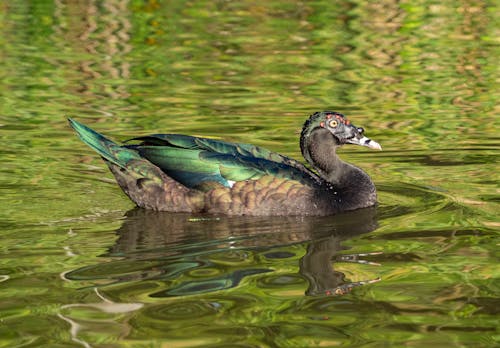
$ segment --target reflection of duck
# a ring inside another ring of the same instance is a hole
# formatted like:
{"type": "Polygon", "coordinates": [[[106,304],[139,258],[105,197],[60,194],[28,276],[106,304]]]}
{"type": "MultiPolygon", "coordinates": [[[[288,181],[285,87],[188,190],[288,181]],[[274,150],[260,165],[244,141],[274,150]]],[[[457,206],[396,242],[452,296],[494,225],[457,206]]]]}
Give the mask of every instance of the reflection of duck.
{"type": "Polygon", "coordinates": [[[307,252],[300,262],[300,273],[309,283],[308,295],[341,294],[367,282],[350,283],[345,281],[343,273],[332,270],[332,262],[352,260],[354,255],[340,255],[342,241],[376,229],[376,211],[374,207],[332,217],[233,217],[221,216],[210,219],[190,214],[175,214],[136,209],[129,211],[123,224],[117,232],[119,237],[107,256],[121,256],[121,260],[74,270],[64,276],[70,280],[113,279],[115,283],[125,283],[136,280],[149,280],[162,281],[167,289],[153,292],[152,297],[166,297],[197,294],[232,288],[247,276],[274,271],[270,265],[278,259],[296,258],[295,254],[288,251],[276,251],[281,246],[303,243],[309,241],[307,252]],[[262,254],[268,262],[253,261],[251,255],[256,252],[262,254]]]}
{"type": "Polygon", "coordinates": [[[320,295],[343,295],[351,291],[354,287],[376,282],[380,280],[380,278],[369,280],[354,282],[346,282],[344,273],[334,270],[331,265],[332,261],[343,262],[353,262],[379,265],[376,263],[358,259],[360,256],[377,255],[381,252],[373,253],[342,255],[338,255],[339,251],[342,250],[341,243],[341,239],[336,236],[332,236],[321,240],[311,242],[308,247],[307,252],[301,259],[300,267],[300,272],[309,282],[309,287],[305,294],[313,296],[320,295]]]}
{"type": "Polygon", "coordinates": [[[140,144],[120,146],[84,125],[70,119],[70,123],[82,140],[99,153],[106,162],[124,191],[138,206],[155,210],[177,212],[202,212],[232,215],[327,215],[372,206],[376,203],[376,191],[373,183],[367,174],[360,169],[339,159],[336,154],[336,149],[346,143],[381,149],[380,145],[364,136],[362,128],[355,127],[342,115],[335,112],[325,111],[313,114],[305,123],[301,134],[300,143],[303,156],[318,173],[314,173],[295,160],[252,145],[232,143],[176,134],[157,134],[135,138],[140,144]]]}

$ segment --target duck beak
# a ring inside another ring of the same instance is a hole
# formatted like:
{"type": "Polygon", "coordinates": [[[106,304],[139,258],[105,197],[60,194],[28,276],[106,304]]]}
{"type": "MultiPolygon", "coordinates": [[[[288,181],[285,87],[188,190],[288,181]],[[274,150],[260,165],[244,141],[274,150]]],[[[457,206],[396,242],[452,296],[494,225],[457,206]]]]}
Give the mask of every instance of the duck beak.
{"type": "Polygon", "coordinates": [[[378,150],[382,150],[382,148],[380,144],[368,138],[361,134],[363,133],[359,133],[354,137],[352,138],[347,140],[347,143],[363,146],[365,146],[372,149],[378,150]]]}

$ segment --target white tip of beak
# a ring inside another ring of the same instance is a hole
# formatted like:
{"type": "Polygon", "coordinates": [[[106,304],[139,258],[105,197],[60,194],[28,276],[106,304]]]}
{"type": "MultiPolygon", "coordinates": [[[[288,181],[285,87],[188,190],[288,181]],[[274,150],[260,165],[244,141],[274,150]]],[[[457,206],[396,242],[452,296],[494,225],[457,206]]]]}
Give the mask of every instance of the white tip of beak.
{"type": "Polygon", "coordinates": [[[362,137],[359,141],[360,145],[368,147],[372,149],[381,150],[382,150],[382,148],[380,144],[366,137],[362,137]]]}
{"type": "Polygon", "coordinates": [[[367,147],[378,150],[382,150],[382,148],[380,144],[372,140],[372,141],[368,142],[370,143],[366,145],[369,146],[367,147]]]}

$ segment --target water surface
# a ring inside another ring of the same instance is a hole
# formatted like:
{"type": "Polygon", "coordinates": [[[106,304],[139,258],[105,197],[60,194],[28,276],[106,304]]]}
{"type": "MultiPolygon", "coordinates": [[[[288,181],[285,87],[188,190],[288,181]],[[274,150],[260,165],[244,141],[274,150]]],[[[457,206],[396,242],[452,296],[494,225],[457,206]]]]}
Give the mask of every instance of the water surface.
{"type": "Polygon", "coordinates": [[[0,347],[275,347],[392,346],[489,347],[498,345],[499,272],[498,103],[498,29],[494,22],[494,2],[407,2],[385,1],[371,4],[362,1],[268,2],[92,1],[24,1],[0,6],[0,81],[0,190],[1,257],[0,264],[0,347]],[[345,146],[340,156],[368,171],[380,191],[377,208],[326,218],[255,218],[156,213],[139,210],[125,197],[99,157],[75,137],[65,119],[72,116],[117,140],[157,132],[181,133],[256,144],[300,160],[298,138],[303,121],[313,112],[326,109],[343,112],[384,148],[383,152],[345,146]]]}

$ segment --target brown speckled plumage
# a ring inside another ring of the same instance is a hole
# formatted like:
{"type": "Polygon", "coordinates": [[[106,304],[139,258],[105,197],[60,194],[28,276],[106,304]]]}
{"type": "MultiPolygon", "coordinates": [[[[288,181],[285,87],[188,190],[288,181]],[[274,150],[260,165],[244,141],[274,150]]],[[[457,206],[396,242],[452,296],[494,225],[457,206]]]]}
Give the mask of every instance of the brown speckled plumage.
{"type": "Polygon", "coordinates": [[[301,212],[307,211],[308,203],[310,203],[313,197],[314,189],[304,185],[297,181],[290,180],[269,176],[265,176],[257,180],[252,180],[237,182],[232,188],[220,187],[207,192],[205,202],[205,208],[208,213],[224,213],[232,215],[251,215],[258,210],[264,212],[258,215],[301,215],[301,212]]]}
{"type": "Polygon", "coordinates": [[[115,177],[119,185],[127,196],[141,208],[163,211],[180,212],[199,212],[204,210],[204,193],[200,191],[190,189],[172,179],[155,166],[145,160],[138,161],[129,163],[129,167],[125,169],[107,161],[108,166],[115,177]],[[137,174],[143,171],[147,171],[147,178],[137,174]]]}

